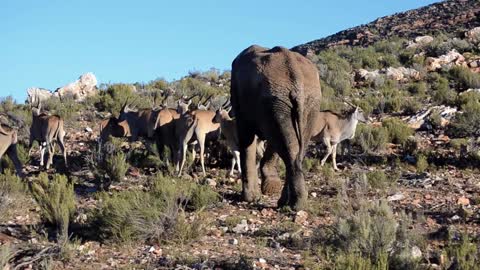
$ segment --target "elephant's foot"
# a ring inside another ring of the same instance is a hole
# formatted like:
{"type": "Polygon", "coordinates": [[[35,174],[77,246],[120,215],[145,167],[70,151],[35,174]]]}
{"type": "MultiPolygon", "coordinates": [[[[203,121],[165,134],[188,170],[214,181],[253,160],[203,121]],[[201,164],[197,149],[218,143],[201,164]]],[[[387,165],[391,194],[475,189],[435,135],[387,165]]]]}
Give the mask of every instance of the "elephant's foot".
{"type": "Polygon", "coordinates": [[[259,198],[260,197],[258,193],[258,192],[246,189],[245,188],[242,192],[242,200],[248,202],[256,202],[259,198]]]}
{"type": "Polygon", "coordinates": [[[269,177],[262,181],[261,188],[262,194],[267,195],[271,195],[279,193],[281,190],[283,185],[282,181],[278,178],[269,177]]]}

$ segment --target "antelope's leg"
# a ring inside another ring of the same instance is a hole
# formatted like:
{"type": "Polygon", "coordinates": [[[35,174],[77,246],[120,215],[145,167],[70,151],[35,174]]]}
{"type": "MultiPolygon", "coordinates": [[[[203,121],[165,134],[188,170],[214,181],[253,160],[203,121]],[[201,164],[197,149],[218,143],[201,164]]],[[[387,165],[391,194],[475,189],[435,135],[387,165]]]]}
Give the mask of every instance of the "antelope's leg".
{"type": "Polygon", "coordinates": [[[40,144],[39,142],[40,148],[40,166],[44,166],[44,157],[46,145],[45,144],[47,143],[42,142],[40,144]]]}
{"type": "Polygon", "coordinates": [[[201,133],[199,134],[197,134],[197,139],[199,144],[200,150],[200,159],[203,175],[206,176],[206,173],[204,163],[205,138],[205,134],[201,133]]]}
{"type": "MultiPolygon", "coordinates": [[[[178,171],[178,176],[182,176],[181,175],[185,162],[186,158],[187,144],[183,142],[180,148],[180,159],[181,157],[180,163],[181,163],[179,168],[178,171]]],[[[177,169],[178,167],[178,162],[177,164],[177,169]]]]}
{"type": "Polygon", "coordinates": [[[60,140],[59,141],[59,146],[62,152],[64,159],[65,167],[67,167],[67,155],[63,139],[62,139],[60,140]]]}
{"type": "Polygon", "coordinates": [[[234,169],[236,161],[235,155],[233,158],[232,156],[231,163],[231,169],[229,173],[229,176],[233,176],[234,174],[234,169]]]}
{"type": "Polygon", "coordinates": [[[238,151],[234,151],[234,155],[236,160],[237,166],[237,168],[240,174],[241,174],[242,170],[241,169],[240,152],[238,151]]]}
{"type": "Polygon", "coordinates": [[[334,143],[332,147],[332,158],[334,170],[339,170],[337,166],[336,161],[337,147],[338,143],[334,143]]]}
{"type": "Polygon", "coordinates": [[[324,138],[323,141],[327,148],[327,152],[325,156],[322,160],[321,162],[321,166],[323,166],[325,163],[327,159],[332,153],[332,146],[330,140],[331,139],[324,138]]]}

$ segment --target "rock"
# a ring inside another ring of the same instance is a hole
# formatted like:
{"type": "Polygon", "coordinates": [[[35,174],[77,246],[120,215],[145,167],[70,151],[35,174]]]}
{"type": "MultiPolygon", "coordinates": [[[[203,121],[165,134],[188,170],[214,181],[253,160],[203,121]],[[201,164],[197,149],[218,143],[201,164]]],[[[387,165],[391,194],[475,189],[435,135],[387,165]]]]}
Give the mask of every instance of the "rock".
{"type": "Polygon", "coordinates": [[[239,234],[248,232],[249,227],[248,226],[247,220],[243,219],[240,224],[238,224],[231,230],[235,233],[239,234]]]}
{"type": "Polygon", "coordinates": [[[456,215],[452,216],[451,219],[452,221],[456,221],[460,220],[460,216],[456,215]]]}
{"type": "Polygon", "coordinates": [[[311,195],[314,199],[315,198],[318,196],[316,192],[312,192],[311,195]]]}
{"type": "Polygon", "coordinates": [[[93,132],[93,129],[89,127],[86,127],[85,130],[86,132],[91,133],[93,132]]]}
{"type": "Polygon", "coordinates": [[[27,102],[30,104],[35,104],[35,106],[38,101],[43,102],[47,100],[52,97],[53,94],[48,90],[46,89],[33,87],[27,89],[27,102]]]}
{"type": "Polygon", "coordinates": [[[238,245],[238,240],[234,238],[233,239],[229,239],[229,244],[234,245],[238,245]]]}
{"type": "Polygon", "coordinates": [[[398,193],[387,197],[387,201],[396,201],[403,200],[405,197],[406,196],[401,193],[398,193]]]}
{"type": "Polygon", "coordinates": [[[413,246],[411,250],[411,257],[414,259],[420,259],[422,256],[422,252],[419,247],[415,246],[413,246]]]}
{"type": "Polygon", "coordinates": [[[461,205],[466,206],[470,205],[470,200],[467,198],[463,196],[461,197],[457,200],[457,204],[461,205]]]}
{"type": "Polygon", "coordinates": [[[429,57],[425,60],[427,71],[434,71],[439,69],[445,66],[458,65],[458,66],[462,65],[466,65],[464,56],[459,53],[454,49],[445,54],[437,58],[433,57],[429,57]]]}
{"type": "Polygon", "coordinates": [[[398,81],[400,81],[408,79],[412,79],[419,80],[420,78],[420,72],[412,68],[398,67],[399,68],[391,67],[387,67],[385,71],[386,76],[391,79],[398,81]]]}
{"type": "Polygon", "coordinates": [[[380,74],[379,70],[370,71],[363,69],[359,69],[356,71],[356,75],[357,79],[365,81],[374,81],[378,76],[379,78],[380,74]]]}
{"type": "Polygon", "coordinates": [[[465,36],[468,40],[472,42],[476,42],[480,41],[480,27],[476,27],[472,29],[466,32],[465,31],[465,36]]]}
{"type": "Polygon", "coordinates": [[[212,186],[210,187],[214,187],[217,186],[217,182],[213,179],[209,178],[208,177],[205,181],[207,185],[212,186]]]}
{"type": "Polygon", "coordinates": [[[78,80],[69,84],[59,88],[55,91],[54,95],[55,95],[61,98],[66,97],[73,97],[77,101],[82,101],[86,98],[90,96],[96,95],[98,91],[96,86],[97,84],[97,79],[93,73],[87,73],[80,76],[78,80]]]}
{"type": "Polygon", "coordinates": [[[414,41],[409,41],[408,44],[407,48],[412,48],[423,47],[426,45],[427,45],[433,41],[435,39],[432,37],[427,35],[425,36],[419,36],[414,39],[414,41]]]}
{"type": "Polygon", "coordinates": [[[308,213],[306,211],[300,210],[302,211],[298,211],[296,214],[294,222],[298,224],[303,224],[307,221],[308,217],[308,213]]]}
{"type": "Polygon", "coordinates": [[[416,130],[425,127],[426,119],[430,116],[432,112],[436,112],[440,115],[441,119],[440,126],[445,127],[455,115],[457,112],[457,108],[441,105],[443,106],[435,106],[428,108],[422,110],[415,115],[408,117],[402,119],[412,128],[416,130]]]}

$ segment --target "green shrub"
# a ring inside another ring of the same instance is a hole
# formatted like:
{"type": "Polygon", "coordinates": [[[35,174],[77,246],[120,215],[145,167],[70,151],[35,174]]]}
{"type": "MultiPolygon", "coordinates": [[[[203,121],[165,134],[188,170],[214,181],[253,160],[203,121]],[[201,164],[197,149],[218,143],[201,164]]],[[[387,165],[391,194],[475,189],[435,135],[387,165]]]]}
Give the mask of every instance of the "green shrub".
{"type": "Polygon", "coordinates": [[[386,129],[388,133],[389,138],[392,143],[400,144],[404,144],[407,140],[409,137],[413,135],[413,130],[405,123],[401,120],[396,118],[390,118],[382,121],[382,127],[383,125],[386,129]]]}
{"type": "Polygon", "coordinates": [[[75,195],[73,187],[73,183],[69,183],[69,182],[65,175],[55,174],[50,182],[47,173],[41,173],[37,179],[31,184],[31,191],[34,198],[41,210],[41,216],[44,222],[57,226],[58,240],[66,240],[68,237],[68,229],[71,218],[72,218],[76,208],[75,195]]]}
{"type": "Polygon", "coordinates": [[[342,58],[333,50],[325,50],[320,53],[315,60],[319,69],[320,77],[325,83],[340,95],[348,95],[350,91],[353,82],[352,79],[353,79],[351,75],[352,69],[350,65],[346,60],[342,58]]]}
{"type": "Polygon", "coordinates": [[[63,118],[67,122],[76,122],[72,121],[77,114],[78,116],[78,112],[82,110],[83,106],[72,98],[73,97],[68,97],[60,99],[55,97],[48,99],[41,107],[53,114],[58,115],[63,118]]]}
{"type": "Polygon", "coordinates": [[[408,92],[409,92],[413,95],[419,96],[423,96],[426,94],[427,90],[427,84],[424,82],[416,82],[408,84],[406,88],[408,92]]]}
{"type": "Polygon", "coordinates": [[[185,210],[190,204],[194,210],[203,208],[218,200],[218,195],[214,195],[204,187],[199,187],[193,183],[178,179],[167,179],[160,174],[153,178],[151,187],[146,191],[130,190],[115,193],[111,196],[106,193],[100,194],[101,204],[94,214],[94,224],[100,228],[100,237],[105,241],[121,242],[144,241],[156,243],[174,242],[183,244],[201,235],[205,224],[201,214],[195,213],[193,222],[187,222],[185,210]]]}
{"type": "Polygon", "coordinates": [[[472,243],[468,236],[469,235],[464,234],[459,242],[450,242],[446,250],[447,256],[447,265],[455,264],[457,269],[471,270],[478,269],[478,265],[480,262],[480,252],[478,248],[478,244],[472,243]]]}
{"type": "Polygon", "coordinates": [[[462,113],[457,113],[454,118],[451,122],[447,131],[450,136],[455,137],[459,137],[480,136],[480,103],[475,100],[471,100],[462,106],[462,113]]]}
{"type": "Polygon", "coordinates": [[[369,171],[366,175],[369,186],[375,189],[384,189],[392,185],[395,181],[392,181],[389,177],[385,172],[378,170],[370,172],[369,171]]]}
{"type": "Polygon", "coordinates": [[[362,151],[369,153],[377,152],[384,150],[388,141],[388,134],[387,130],[383,127],[378,127],[361,124],[359,124],[356,130],[356,134],[353,143],[361,147],[362,151]]]}
{"type": "Polygon", "coordinates": [[[126,162],[126,158],[124,153],[120,151],[114,154],[106,156],[105,169],[105,170],[110,179],[115,182],[119,182],[123,180],[128,169],[128,163],[126,162]]]}
{"type": "Polygon", "coordinates": [[[135,95],[133,91],[133,86],[128,84],[114,84],[106,86],[106,89],[100,91],[98,97],[97,95],[94,106],[100,111],[105,111],[109,112],[118,117],[119,114],[122,107],[128,99],[132,103],[135,99],[135,95]]]}
{"type": "Polygon", "coordinates": [[[429,165],[428,161],[425,155],[421,154],[419,154],[416,159],[416,167],[417,173],[421,173],[425,172],[429,165]]]}
{"type": "Polygon", "coordinates": [[[452,80],[457,84],[458,84],[459,88],[465,90],[471,88],[480,88],[480,74],[472,72],[469,68],[461,66],[454,66],[449,70],[449,74],[452,80]]]}
{"type": "Polygon", "coordinates": [[[432,98],[433,101],[440,105],[444,104],[445,105],[454,105],[457,97],[457,93],[449,87],[449,83],[448,80],[437,73],[430,73],[427,79],[428,83],[429,81],[430,86],[433,91],[432,98]]]}
{"type": "Polygon", "coordinates": [[[18,177],[8,169],[6,169],[3,174],[0,174],[0,223],[6,222],[12,215],[16,211],[22,210],[26,206],[28,205],[28,200],[25,192],[26,190],[25,186],[20,178],[18,177]]]}

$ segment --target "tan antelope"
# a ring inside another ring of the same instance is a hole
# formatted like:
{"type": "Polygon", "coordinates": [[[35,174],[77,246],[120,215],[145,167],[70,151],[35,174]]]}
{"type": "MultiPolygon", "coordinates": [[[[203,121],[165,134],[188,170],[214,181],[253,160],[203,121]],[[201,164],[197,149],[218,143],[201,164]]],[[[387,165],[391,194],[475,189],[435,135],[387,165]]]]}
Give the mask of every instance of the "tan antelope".
{"type": "Polygon", "coordinates": [[[6,153],[11,160],[15,167],[18,176],[24,177],[22,165],[18,157],[16,145],[18,140],[17,135],[17,130],[10,127],[6,125],[0,124],[0,160],[5,153],[6,153]]]}
{"type": "Polygon", "coordinates": [[[29,151],[29,155],[31,155],[32,148],[34,140],[38,142],[40,146],[41,157],[40,164],[42,167],[44,164],[44,159],[45,149],[48,149],[48,160],[46,166],[48,170],[52,162],[56,144],[58,143],[64,158],[65,167],[67,167],[67,156],[64,141],[65,132],[64,129],[64,121],[59,115],[49,115],[45,113],[41,113],[41,104],[39,101],[36,109],[32,105],[32,123],[30,129],[29,151]]]}
{"type": "Polygon", "coordinates": [[[130,108],[126,101],[123,107],[118,118],[119,122],[126,121],[130,127],[131,139],[133,141],[137,141],[140,136],[147,139],[151,139],[154,137],[154,133],[158,125],[158,117],[160,109],[152,108],[154,109],[144,109],[138,110],[130,108]]]}
{"type": "Polygon", "coordinates": [[[207,110],[199,110],[189,111],[188,108],[191,103],[191,99],[186,103],[180,100],[178,102],[177,112],[180,114],[180,118],[176,121],[175,128],[175,132],[179,139],[179,161],[180,165],[178,169],[178,164],[177,162],[178,173],[179,177],[181,175],[186,159],[187,144],[194,138],[197,139],[200,150],[200,160],[203,174],[205,177],[206,173],[204,163],[204,157],[205,143],[207,136],[213,136],[218,139],[218,134],[214,134],[219,131],[220,125],[219,123],[214,123],[213,119],[215,116],[215,111],[207,110]]]}
{"type": "Polygon", "coordinates": [[[354,139],[356,129],[358,122],[367,122],[366,118],[363,112],[359,107],[356,107],[344,117],[337,114],[331,111],[322,111],[318,112],[316,121],[312,128],[314,128],[313,132],[312,141],[319,142],[323,142],[327,148],[327,152],[325,156],[321,161],[321,166],[323,166],[330,155],[332,155],[333,166],[335,170],[338,170],[336,159],[337,145],[341,142],[347,139],[354,139]]]}

